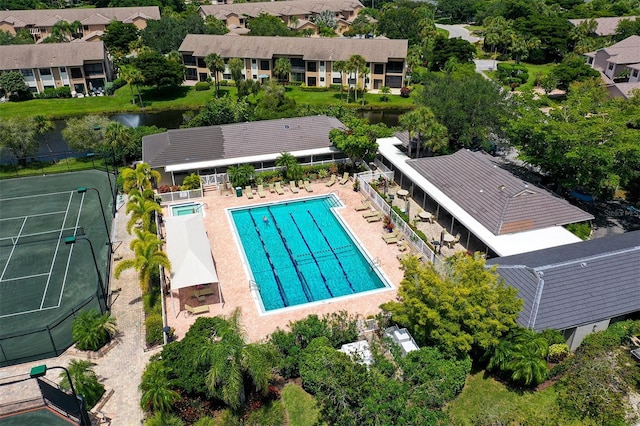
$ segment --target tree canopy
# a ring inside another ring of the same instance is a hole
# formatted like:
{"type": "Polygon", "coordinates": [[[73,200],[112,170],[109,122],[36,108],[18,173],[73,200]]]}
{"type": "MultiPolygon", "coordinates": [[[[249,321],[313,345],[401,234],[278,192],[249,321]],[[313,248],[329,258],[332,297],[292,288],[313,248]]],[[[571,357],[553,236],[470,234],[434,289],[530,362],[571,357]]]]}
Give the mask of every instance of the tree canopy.
{"type": "Polygon", "coordinates": [[[440,274],[433,265],[425,265],[414,258],[409,258],[402,263],[405,271],[398,293],[401,301],[394,301],[383,304],[382,308],[392,313],[392,320],[408,328],[419,343],[436,345],[446,355],[466,354],[473,349],[485,349],[498,343],[500,337],[516,326],[516,320],[522,306],[522,300],[517,297],[517,290],[504,284],[494,270],[486,269],[484,258],[479,255],[469,256],[465,254],[460,254],[448,259],[447,274],[440,274]]]}
{"type": "Polygon", "coordinates": [[[184,79],[185,67],[181,64],[167,58],[158,52],[152,51],[144,51],[131,61],[135,67],[139,69],[144,77],[144,85],[153,85],[158,87],[169,86],[177,86],[181,85],[184,79]]]}
{"type": "Polygon", "coordinates": [[[253,36],[295,36],[296,34],[285,24],[283,20],[276,16],[273,16],[266,13],[262,13],[257,17],[248,20],[247,26],[250,30],[248,35],[253,36]]]}
{"type": "Polygon", "coordinates": [[[346,124],[348,128],[346,130],[338,129],[332,129],[329,133],[329,138],[334,145],[354,161],[370,161],[375,157],[378,146],[376,140],[377,138],[390,137],[394,131],[383,124],[377,124],[373,125],[369,124],[368,120],[360,119],[350,119],[346,124]]]}
{"type": "Polygon", "coordinates": [[[108,51],[112,54],[126,54],[130,52],[130,44],[138,39],[139,31],[135,25],[131,23],[122,23],[124,22],[114,20],[105,27],[104,33],[101,37],[101,39],[104,43],[108,51]]]}

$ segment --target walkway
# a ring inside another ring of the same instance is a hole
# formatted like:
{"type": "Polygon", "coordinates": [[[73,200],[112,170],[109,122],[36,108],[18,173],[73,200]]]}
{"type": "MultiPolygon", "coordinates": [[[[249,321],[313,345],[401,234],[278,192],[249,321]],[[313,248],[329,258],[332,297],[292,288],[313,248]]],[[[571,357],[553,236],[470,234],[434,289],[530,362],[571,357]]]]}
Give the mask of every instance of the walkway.
{"type": "MultiPolygon", "coordinates": [[[[114,392],[101,411],[112,420],[111,425],[118,426],[139,426],[143,419],[143,413],[139,406],[140,397],[138,387],[142,373],[150,357],[154,352],[144,352],[144,331],[143,326],[144,318],[140,288],[137,281],[137,273],[133,270],[128,270],[122,274],[119,280],[111,279],[112,299],[112,315],[116,318],[119,331],[118,342],[106,355],[99,359],[92,360],[96,365],[94,369],[107,389],[113,389],[114,392]]],[[[28,373],[33,366],[44,364],[67,366],[71,360],[77,357],[69,351],[58,357],[7,367],[0,369],[0,377],[8,377],[28,373]]],[[[129,245],[132,237],[126,233],[126,218],[123,206],[116,216],[114,238],[115,255],[121,254],[126,257],[131,256],[129,245]]],[[[0,395],[0,402],[31,398],[39,396],[33,394],[35,388],[30,380],[18,386],[11,386],[11,395],[0,395]]],[[[58,372],[54,370],[47,375],[48,379],[59,382],[58,372]]]]}
{"type": "Polygon", "coordinates": [[[471,36],[470,31],[466,29],[466,25],[462,24],[451,25],[435,24],[436,27],[445,30],[449,32],[449,38],[460,38],[467,41],[471,43],[475,43],[481,40],[479,37],[471,36]]]}

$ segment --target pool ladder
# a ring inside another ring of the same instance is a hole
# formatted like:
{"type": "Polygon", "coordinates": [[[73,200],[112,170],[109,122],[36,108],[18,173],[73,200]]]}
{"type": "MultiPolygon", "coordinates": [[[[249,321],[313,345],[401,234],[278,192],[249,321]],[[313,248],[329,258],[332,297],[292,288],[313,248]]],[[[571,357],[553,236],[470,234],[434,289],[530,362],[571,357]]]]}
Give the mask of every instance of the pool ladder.
{"type": "Polygon", "coordinates": [[[375,258],[369,261],[369,265],[372,271],[374,269],[379,269],[380,265],[380,261],[379,257],[375,257],[375,258]]]}
{"type": "Polygon", "coordinates": [[[250,290],[256,290],[259,292],[260,292],[260,288],[256,281],[254,280],[249,280],[249,286],[250,290]]]}

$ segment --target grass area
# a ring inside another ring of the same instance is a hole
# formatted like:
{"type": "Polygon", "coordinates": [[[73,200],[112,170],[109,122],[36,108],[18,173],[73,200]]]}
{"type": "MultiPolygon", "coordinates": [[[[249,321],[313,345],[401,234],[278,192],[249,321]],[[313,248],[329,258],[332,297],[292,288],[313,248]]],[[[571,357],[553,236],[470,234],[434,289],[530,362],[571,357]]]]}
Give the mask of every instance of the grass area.
{"type": "MultiPolygon", "coordinates": [[[[62,159],[56,163],[39,161],[29,163],[25,166],[20,166],[15,164],[11,165],[0,165],[0,179],[4,179],[20,177],[37,176],[48,174],[65,173],[65,172],[96,169],[105,170],[105,166],[103,160],[99,158],[92,160],[85,158],[69,158],[62,159]]],[[[107,168],[112,169],[110,163],[107,168]]]]}
{"type": "Polygon", "coordinates": [[[525,63],[524,65],[528,68],[529,78],[526,84],[522,86],[522,89],[533,89],[535,85],[536,78],[538,75],[545,76],[555,67],[555,64],[529,64],[525,63]]]}
{"type": "Polygon", "coordinates": [[[581,424],[561,419],[555,389],[551,387],[541,391],[532,392],[511,390],[491,377],[485,376],[485,371],[468,376],[465,386],[461,394],[447,406],[446,410],[452,425],[468,426],[483,424],[511,424],[515,425],[534,424],[549,424],[569,426],[576,426],[581,424]]]}
{"type": "Polygon", "coordinates": [[[319,410],[316,406],[316,403],[314,398],[300,387],[290,383],[285,386],[282,391],[282,399],[289,416],[289,426],[312,426],[316,424],[319,414],[319,410]]]}
{"type": "MultiPolygon", "coordinates": [[[[142,111],[141,107],[132,104],[131,90],[127,85],[116,91],[113,96],[92,97],[65,99],[37,99],[20,102],[12,102],[0,104],[0,118],[6,118],[14,116],[24,116],[43,115],[53,118],[63,118],[80,115],[91,114],[109,114],[125,112],[138,112],[142,111]]],[[[208,100],[214,96],[213,88],[206,91],[197,91],[192,87],[183,86],[171,90],[167,89],[142,88],[142,96],[145,107],[144,111],[181,110],[197,110],[208,100]]],[[[287,96],[292,97],[298,104],[321,105],[332,105],[340,103],[340,92],[331,91],[323,92],[303,92],[299,87],[289,86],[287,90],[287,96]]],[[[379,109],[392,108],[410,108],[414,105],[410,98],[403,98],[398,95],[389,95],[389,102],[380,102],[380,95],[367,94],[365,108],[379,109]]],[[[220,90],[220,96],[227,94],[233,97],[237,96],[236,87],[222,86],[220,90]]],[[[362,107],[360,103],[355,104],[352,93],[349,105],[358,108],[362,107]]]]}

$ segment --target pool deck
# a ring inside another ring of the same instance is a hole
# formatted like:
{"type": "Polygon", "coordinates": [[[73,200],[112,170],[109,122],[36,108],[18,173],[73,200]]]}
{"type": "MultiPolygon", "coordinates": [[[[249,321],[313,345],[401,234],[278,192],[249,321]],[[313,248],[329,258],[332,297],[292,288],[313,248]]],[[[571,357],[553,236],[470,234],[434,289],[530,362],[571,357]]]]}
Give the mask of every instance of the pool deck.
{"type": "MultiPolygon", "coordinates": [[[[198,316],[230,315],[236,307],[242,309],[242,320],[249,340],[253,342],[262,340],[279,327],[284,329],[289,322],[299,320],[311,314],[321,315],[342,310],[365,316],[379,314],[379,305],[396,298],[397,290],[403,274],[396,256],[399,252],[395,244],[387,245],[382,238],[383,233],[382,222],[369,223],[362,216],[362,212],[355,211],[354,207],[362,203],[364,196],[359,192],[352,191],[352,180],[342,187],[338,183],[328,188],[322,180],[312,184],[313,192],[308,194],[303,188],[298,194],[293,194],[286,185],[284,196],[266,191],[266,198],[260,198],[254,194],[254,199],[248,199],[245,195],[236,198],[235,192],[228,191],[220,193],[216,190],[205,191],[205,198],[192,200],[206,203],[204,222],[211,245],[212,252],[225,304],[217,303],[217,296],[208,296],[204,303],[209,303],[209,314],[192,315],[179,312],[181,302],[179,293],[174,291],[174,299],[166,297],[168,325],[174,328],[178,339],[182,338],[198,316]],[[232,225],[226,210],[230,208],[254,205],[269,202],[298,199],[305,197],[335,193],[346,207],[337,209],[338,214],[348,226],[359,242],[372,259],[378,259],[380,268],[392,287],[369,294],[354,295],[338,300],[331,300],[293,307],[261,315],[249,287],[249,280],[243,264],[241,249],[236,242],[232,225]]],[[[188,304],[198,304],[196,300],[187,295],[195,289],[182,289],[182,302],[189,299],[188,304]]]]}

